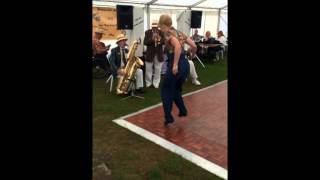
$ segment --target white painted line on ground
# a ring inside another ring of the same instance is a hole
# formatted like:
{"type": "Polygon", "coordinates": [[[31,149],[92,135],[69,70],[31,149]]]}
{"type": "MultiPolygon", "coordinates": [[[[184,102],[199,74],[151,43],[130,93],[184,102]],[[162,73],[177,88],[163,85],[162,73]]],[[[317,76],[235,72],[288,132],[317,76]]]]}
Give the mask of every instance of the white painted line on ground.
{"type": "Polygon", "coordinates": [[[187,96],[200,92],[208,89],[219,85],[224,83],[228,81],[226,80],[222,81],[217,83],[204,88],[191,92],[188,93],[183,95],[183,97],[187,96]]]}

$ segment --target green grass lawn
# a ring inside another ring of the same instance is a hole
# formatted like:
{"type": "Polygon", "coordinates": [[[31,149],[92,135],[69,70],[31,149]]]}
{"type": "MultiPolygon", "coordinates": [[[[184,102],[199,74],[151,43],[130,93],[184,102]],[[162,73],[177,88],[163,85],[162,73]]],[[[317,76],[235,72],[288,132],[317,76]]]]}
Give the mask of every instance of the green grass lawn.
{"type": "MultiPolygon", "coordinates": [[[[125,115],[150,106],[160,102],[160,90],[152,88],[145,89],[146,93],[142,94],[145,98],[144,100],[133,98],[126,100],[119,100],[123,97],[116,96],[114,90],[112,93],[106,92],[106,88],[105,79],[95,79],[93,82],[93,167],[94,167],[104,162],[112,172],[111,175],[104,177],[93,171],[93,180],[117,179],[128,179],[132,180],[151,179],[157,180],[163,179],[176,180],[214,179],[212,180],[221,179],[216,176],[199,167],[177,155],[146,139],[112,122],[112,120],[125,115]]],[[[194,61],[201,85],[202,86],[196,86],[192,84],[190,79],[183,85],[183,93],[191,92],[227,79],[227,56],[223,59],[213,64],[205,63],[206,69],[203,68],[198,61],[194,61]]],[[[158,121],[164,121],[162,118],[158,121]]]]}

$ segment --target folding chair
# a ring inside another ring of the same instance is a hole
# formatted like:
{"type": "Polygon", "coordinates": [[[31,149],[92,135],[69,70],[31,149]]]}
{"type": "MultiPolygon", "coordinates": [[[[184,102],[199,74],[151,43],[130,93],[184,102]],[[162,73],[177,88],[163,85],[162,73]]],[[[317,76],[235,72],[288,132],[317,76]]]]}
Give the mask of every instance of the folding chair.
{"type": "MultiPolygon", "coordinates": [[[[110,83],[109,92],[111,93],[112,92],[114,79],[113,74],[110,74],[110,75],[106,77],[106,84],[107,86],[109,82],[110,83]]],[[[110,65],[110,62],[108,58],[107,59],[110,65]]],[[[107,87],[106,90],[107,92],[107,87]]]]}

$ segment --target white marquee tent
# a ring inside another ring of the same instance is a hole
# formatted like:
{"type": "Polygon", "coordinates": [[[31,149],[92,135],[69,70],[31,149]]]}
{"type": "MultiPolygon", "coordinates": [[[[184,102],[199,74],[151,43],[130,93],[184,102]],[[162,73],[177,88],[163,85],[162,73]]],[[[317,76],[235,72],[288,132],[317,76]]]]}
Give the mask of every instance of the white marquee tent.
{"type": "MultiPolygon", "coordinates": [[[[171,15],[173,22],[173,26],[178,29],[184,31],[187,35],[191,35],[190,21],[190,10],[195,10],[202,11],[202,17],[201,28],[198,29],[200,35],[204,35],[206,31],[210,31],[212,36],[215,36],[219,30],[223,31],[227,37],[228,31],[228,17],[228,0],[93,0],[93,7],[110,7],[114,8],[118,5],[130,5],[134,6],[134,14],[140,14],[143,19],[143,25],[139,28],[140,27],[134,28],[137,30],[127,30],[127,37],[129,38],[129,42],[134,39],[142,38],[143,40],[144,32],[149,29],[150,25],[153,20],[158,20],[161,14],[167,14],[171,15]],[[189,14],[185,16],[189,18],[189,27],[182,24],[180,24],[188,19],[182,20],[181,15],[189,11],[189,14]]],[[[106,40],[105,43],[115,46],[115,40],[106,40]]],[[[142,54],[142,49],[140,49],[138,54],[142,54]]]]}

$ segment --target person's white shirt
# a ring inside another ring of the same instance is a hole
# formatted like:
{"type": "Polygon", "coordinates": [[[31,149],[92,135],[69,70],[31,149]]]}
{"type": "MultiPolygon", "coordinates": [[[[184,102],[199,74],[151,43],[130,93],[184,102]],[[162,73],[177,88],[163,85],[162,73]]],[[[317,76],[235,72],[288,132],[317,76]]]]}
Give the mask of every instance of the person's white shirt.
{"type": "Polygon", "coordinates": [[[227,38],[226,40],[225,36],[221,36],[216,39],[225,46],[227,45],[227,38]]]}
{"type": "Polygon", "coordinates": [[[120,67],[123,68],[125,65],[124,61],[126,61],[122,58],[125,57],[126,59],[127,56],[125,52],[125,48],[121,48],[120,46],[120,51],[121,63],[120,67]],[[123,53],[125,53],[124,57],[123,54],[123,53]]]}

